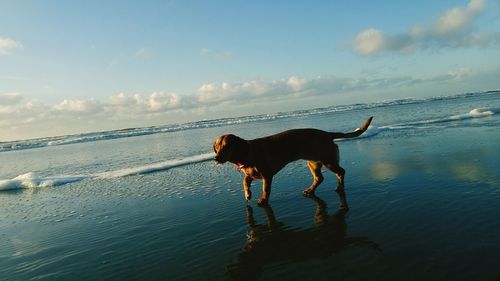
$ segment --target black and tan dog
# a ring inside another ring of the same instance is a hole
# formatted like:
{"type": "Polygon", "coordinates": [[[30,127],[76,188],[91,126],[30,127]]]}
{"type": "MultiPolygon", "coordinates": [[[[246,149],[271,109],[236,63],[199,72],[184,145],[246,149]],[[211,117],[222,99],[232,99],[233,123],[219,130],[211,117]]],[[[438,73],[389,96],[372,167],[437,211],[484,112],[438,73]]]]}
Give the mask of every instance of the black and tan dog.
{"type": "Polygon", "coordinates": [[[232,162],[246,175],[243,182],[245,197],[248,201],[251,197],[250,185],[253,179],[263,179],[262,195],[258,202],[260,206],[267,203],[270,195],[273,176],[289,163],[301,159],[307,160],[309,168],[314,178],[312,185],[304,191],[304,195],[314,195],[315,188],[324,180],[321,171],[322,165],[336,174],[338,178],[337,192],[343,192],[344,188],[343,179],[346,171],[339,164],[339,153],[338,146],[334,143],[333,139],[357,137],[367,130],[373,117],[369,117],[360,128],[348,133],[328,132],[316,129],[293,129],[269,136],[250,140],[246,140],[231,134],[220,136],[214,143],[215,160],[219,163],[232,162]]]}

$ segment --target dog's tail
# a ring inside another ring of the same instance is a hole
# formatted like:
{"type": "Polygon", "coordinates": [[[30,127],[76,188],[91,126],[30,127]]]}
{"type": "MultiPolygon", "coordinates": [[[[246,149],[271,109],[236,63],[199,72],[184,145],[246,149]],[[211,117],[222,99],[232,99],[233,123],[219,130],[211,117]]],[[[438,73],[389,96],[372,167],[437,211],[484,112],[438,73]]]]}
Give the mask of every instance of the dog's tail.
{"type": "Polygon", "coordinates": [[[363,133],[367,130],[373,118],[374,117],[371,117],[367,118],[361,127],[356,129],[355,131],[346,133],[335,132],[331,132],[330,135],[332,138],[333,139],[348,138],[352,138],[360,136],[363,133]]]}

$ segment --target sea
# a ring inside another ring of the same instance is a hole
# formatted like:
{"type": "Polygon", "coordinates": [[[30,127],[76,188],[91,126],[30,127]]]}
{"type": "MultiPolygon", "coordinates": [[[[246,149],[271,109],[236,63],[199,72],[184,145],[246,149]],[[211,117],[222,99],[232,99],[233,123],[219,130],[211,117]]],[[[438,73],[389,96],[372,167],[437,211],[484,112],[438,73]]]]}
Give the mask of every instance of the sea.
{"type": "Polygon", "coordinates": [[[161,126],[40,138],[0,143],[0,280],[496,280],[500,279],[500,90],[417,99],[413,98],[347,105],[333,105],[319,108],[161,126]],[[337,180],[334,174],[324,170],[325,181],[318,187],[314,198],[303,197],[301,192],[311,184],[312,177],[304,160],[290,163],[274,177],[269,206],[259,207],[256,201],[261,192],[261,181],[253,181],[253,200],[245,201],[242,188],[243,175],[231,164],[215,164],[212,144],[219,135],[232,133],[248,140],[295,128],[315,128],[331,131],[347,132],[357,129],[368,116],[374,117],[371,127],[359,138],[336,141],[340,147],[341,165],[346,171],[345,188],[349,211],[338,208],[340,199],[335,190],[337,180]]]}

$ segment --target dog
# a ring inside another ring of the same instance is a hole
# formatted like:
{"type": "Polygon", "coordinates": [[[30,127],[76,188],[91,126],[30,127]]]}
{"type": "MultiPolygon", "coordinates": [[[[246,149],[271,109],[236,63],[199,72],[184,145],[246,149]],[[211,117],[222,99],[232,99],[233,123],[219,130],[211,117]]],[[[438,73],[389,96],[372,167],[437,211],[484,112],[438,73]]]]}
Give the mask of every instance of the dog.
{"type": "Polygon", "coordinates": [[[344,179],[345,171],[339,164],[339,147],[334,143],[334,139],[345,138],[353,138],[359,136],[367,130],[373,118],[369,116],[360,128],[348,133],[332,132],[309,128],[305,129],[293,129],[269,136],[250,140],[246,140],[232,134],[223,135],[217,138],[213,146],[216,162],[221,164],[228,162],[235,164],[238,170],[242,171],[245,175],[243,182],[244,194],[247,201],[251,199],[250,185],[254,179],[262,179],[262,194],[257,203],[262,206],[268,203],[271,191],[273,176],[289,163],[301,159],[307,160],[308,166],[313,176],[313,184],[302,193],[307,196],[313,196],[316,188],[324,180],[320,169],[324,166],[337,175],[338,183],[336,191],[340,193],[344,193],[344,179]]]}

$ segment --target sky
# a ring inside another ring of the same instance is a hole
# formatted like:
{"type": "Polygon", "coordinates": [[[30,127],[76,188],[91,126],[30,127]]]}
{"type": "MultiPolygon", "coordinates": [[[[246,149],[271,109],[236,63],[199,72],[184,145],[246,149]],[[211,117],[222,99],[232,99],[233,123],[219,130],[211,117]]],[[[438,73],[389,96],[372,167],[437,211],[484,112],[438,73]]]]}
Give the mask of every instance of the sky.
{"type": "Polygon", "coordinates": [[[229,0],[197,1],[192,0],[152,1],[58,1],[54,0],[20,1],[0,0],[0,141],[189,122],[201,120],[405,98],[421,98],[500,89],[500,0],[344,1],[267,1],[229,0]]]}

